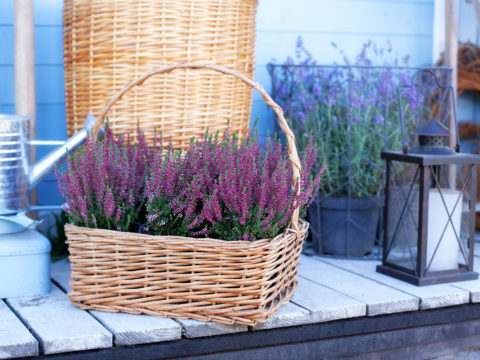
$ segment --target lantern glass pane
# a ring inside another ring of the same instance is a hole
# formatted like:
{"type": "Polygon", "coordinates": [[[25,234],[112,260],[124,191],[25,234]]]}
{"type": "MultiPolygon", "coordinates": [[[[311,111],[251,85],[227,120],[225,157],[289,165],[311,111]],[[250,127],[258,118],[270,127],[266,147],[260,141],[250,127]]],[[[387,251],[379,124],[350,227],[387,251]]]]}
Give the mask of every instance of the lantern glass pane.
{"type": "Polygon", "coordinates": [[[386,246],[387,254],[386,261],[397,266],[416,272],[417,262],[418,221],[419,209],[419,182],[420,174],[417,165],[394,161],[391,161],[391,175],[389,181],[388,206],[387,229],[387,237],[386,246]]]}
{"type": "Polygon", "coordinates": [[[475,206],[475,201],[472,197],[474,170],[471,165],[450,164],[450,165],[429,166],[431,186],[429,192],[428,220],[427,244],[426,270],[424,275],[438,271],[458,270],[459,266],[469,264],[469,253],[468,248],[469,240],[472,234],[475,206]]]}

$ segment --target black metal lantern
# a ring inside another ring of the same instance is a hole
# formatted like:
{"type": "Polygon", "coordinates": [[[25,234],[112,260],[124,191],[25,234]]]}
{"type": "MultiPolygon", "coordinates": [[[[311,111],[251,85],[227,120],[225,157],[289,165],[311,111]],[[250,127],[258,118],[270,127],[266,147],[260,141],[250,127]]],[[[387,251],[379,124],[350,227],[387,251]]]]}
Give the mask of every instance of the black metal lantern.
{"type": "MultiPolygon", "coordinates": [[[[388,151],[382,153],[382,158],[386,160],[386,177],[384,219],[383,265],[377,266],[377,271],[417,285],[425,285],[463,280],[478,279],[478,274],[473,271],[477,166],[480,162],[480,156],[459,152],[458,137],[458,128],[455,150],[447,146],[446,140],[452,135],[442,120],[432,119],[417,127],[412,133],[417,139],[417,144],[409,150],[404,129],[401,96],[399,96],[402,136],[404,143],[403,152],[388,151]]],[[[449,116],[455,117],[455,107],[452,87],[440,85],[432,72],[437,88],[436,95],[444,93],[443,99],[449,98],[452,111],[449,116]]],[[[416,74],[410,86],[414,87],[417,78],[428,74],[416,74]]],[[[441,112],[437,106],[437,113],[441,112]]]]}

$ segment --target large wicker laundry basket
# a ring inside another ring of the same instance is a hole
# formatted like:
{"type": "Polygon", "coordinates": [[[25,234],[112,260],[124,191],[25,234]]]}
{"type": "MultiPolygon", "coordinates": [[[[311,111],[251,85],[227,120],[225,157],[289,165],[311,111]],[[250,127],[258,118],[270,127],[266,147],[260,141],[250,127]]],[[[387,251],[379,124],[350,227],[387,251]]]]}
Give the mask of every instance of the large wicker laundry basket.
{"type": "MultiPolygon", "coordinates": [[[[288,229],[274,238],[255,241],[226,241],[214,239],[198,239],[173,236],[160,236],[86,228],[70,225],[65,227],[70,255],[72,277],[70,298],[73,303],[84,309],[90,309],[178,318],[189,318],[226,324],[239,324],[254,325],[265,320],[275,312],[279,306],[290,298],[296,287],[297,266],[308,224],[300,220],[298,209],[293,213],[288,229]]],[[[288,155],[293,168],[292,185],[293,190],[301,171],[293,134],[284,118],[282,110],[259,85],[238,72],[208,64],[189,64],[181,63],[152,71],[125,86],[103,109],[93,130],[94,136],[105,118],[108,111],[124,94],[154,75],[166,74],[188,68],[193,71],[212,70],[229,77],[235,77],[260,92],[266,104],[272,107],[288,140],[288,155]]]]}
{"type": "MultiPolygon", "coordinates": [[[[67,129],[70,137],[83,127],[85,114],[89,111],[97,114],[106,102],[125,84],[152,69],[178,62],[211,62],[239,71],[252,78],[254,69],[255,24],[257,0],[64,0],[64,58],[67,129]]],[[[234,78],[215,79],[211,72],[191,70],[177,71],[173,76],[158,76],[125,96],[122,102],[118,102],[109,112],[109,124],[116,134],[130,134],[136,131],[138,121],[147,137],[151,137],[155,128],[174,140],[173,147],[187,149],[191,136],[201,136],[208,125],[212,129],[223,129],[229,120],[232,129],[241,135],[247,134],[251,107],[251,88],[234,78]]]]}

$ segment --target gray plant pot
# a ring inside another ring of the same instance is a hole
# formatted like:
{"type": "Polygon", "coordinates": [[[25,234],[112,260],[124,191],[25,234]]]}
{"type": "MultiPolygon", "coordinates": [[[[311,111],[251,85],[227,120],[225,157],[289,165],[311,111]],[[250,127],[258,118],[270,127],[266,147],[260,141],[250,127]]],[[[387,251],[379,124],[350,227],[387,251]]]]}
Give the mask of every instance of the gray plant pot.
{"type": "Polygon", "coordinates": [[[369,254],[372,250],[377,236],[379,223],[383,206],[383,198],[372,198],[352,199],[348,202],[348,198],[324,198],[318,197],[312,204],[308,211],[311,237],[315,252],[319,254],[343,257],[361,257],[369,254]]]}

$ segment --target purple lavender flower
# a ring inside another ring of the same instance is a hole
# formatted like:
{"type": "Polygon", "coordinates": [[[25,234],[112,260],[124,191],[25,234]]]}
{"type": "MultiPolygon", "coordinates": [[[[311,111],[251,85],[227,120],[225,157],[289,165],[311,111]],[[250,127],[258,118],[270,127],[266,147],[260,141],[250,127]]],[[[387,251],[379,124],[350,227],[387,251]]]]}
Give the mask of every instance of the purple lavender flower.
{"type": "MultiPolygon", "coordinates": [[[[344,66],[339,66],[335,63],[329,67],[315,67],[315,61],[307,50],[303,41],[297,41],[296,67],[290,62],[284,62],[285,67],[274,74],[276,84],[293,90],[284,94],[275,93],[275,101],[283,108],[290,125],[296,136],[299,152],[304,154],[310,137],[315,139],[313,145],[318,151],[317,161],[313,166],[314,171],[320,171],[323,164],[327,165],[322,190],[326,195],[343,196],[349,193],[356,197],[368,195],[379,196],[383,188],[382,173],[383,163],[380,154],[384,147],[394,150],[401,150],[402,144],[400,125],[397,89],[410,83],[412,74],[409,69],[393,67],[399,62],[392,58],[393,48],[389,41],[385,50],[370,42],[363,45],[358,55],[351,62],[340,48],[338,54],[344,58],[344,66]],[[356,184],[356,189],[352,186],[344,184],[356,184]],[[373,68],[372,64],[381,65],[373,68]]],[[[403,114],[408,124],[414,123],[413,119],[424,116],[425,98],[421,92],[413,88],[400,94],[403,106],[403,114]]],[[[410,57],[406,56],[400,61],[406,65],[410,57]]],[[[337,44],[331,44],[337,49],[337,44]]]]}
{"type": "Polygon", "coordinates": [[[335,116],[332,116],[332,126],[337,127],[338,125],[338,120],[337,116],[333,115],[335,116]]]}

